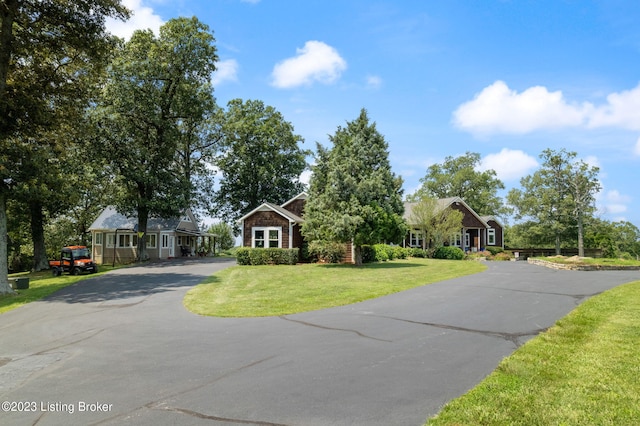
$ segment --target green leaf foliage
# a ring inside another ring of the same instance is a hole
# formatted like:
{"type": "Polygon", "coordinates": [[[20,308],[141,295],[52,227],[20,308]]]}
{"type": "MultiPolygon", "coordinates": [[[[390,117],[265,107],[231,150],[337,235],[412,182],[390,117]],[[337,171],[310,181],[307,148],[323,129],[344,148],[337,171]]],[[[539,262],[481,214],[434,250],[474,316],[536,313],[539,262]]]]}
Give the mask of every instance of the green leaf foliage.
{"type": "Polygon", "coordinates": [[[478,171],[481,160],[480,153],[467,152],[465,155],[457,157],[446,157],[442,164],[433,164],[427,170],[426,176],[421,179],[422,186],[418,191],[410,196],[410,201],[417,201],[424,197],[439,198],[460,197],[475,211],[481,215],[502,215],[506,212],[501,199],[497,194],[498,190],[504,189],[504,184],[497,178],[495,170],[478,171]]]}
{"type": "Polygon", "coordinates": [[[464,259],[464,254],[463,250],[458,247],[448,246],[440,246],[435,249],[433,256],[433,258],[438,259],[456,260],[460,260],[464,259]]]}
{"type": "Polygon", "coordinates": [[[304,186],[298,179],[307,166],[306,157],[309,153],[300,147],[303,142],[302,138],[294,133],[294,128],[274,107],[264,105],[263,101],[234,99],[228,103],[221,131],[220,154],[215,162],[222,175],[220,182],[220,189],[215,199],[216,215],[228,221],[233,222],[266,201],[280,205],[303,191],[304,186]]]}
{"type": "Polygon", "coordinates": [[[309,240],[353,242],[356,256],[356,264],[361,264],[361,246],[365,244],[374,244],[382,242],[398,242],[404,237],[406,230],[403,219],[402,180],[392,172],[388,158],[388,146],[383,136],[378,132],[374,123],[369,123],[367,112],[363,109],[357,119],[347,123],[346,127],[339,127],[334,135],[329,137],[334,147],[327,149],[318,145],[316,160],[310,184],[309,198],[305,207],[305,222],[302,227],[302,234],[309,240]]]}
{"type": "MultiPolygon", "coordinates": [[[[206,121],[215,108],[210,80],[217,58],[214,38],[207,26],[194,17],[172,19],[162,26],[158,38],[150,30],[136,31],[128,42],[121,45],[109,69],[101,101],[96,111],[96,118],[102,131],[102,136],[95,146],[111,168],[120,193],[116,203],[119,210],[125,213],[137,213],[139,231],[145,232],[148,218],[152,215],[164,217],[177,216],[188,206],[192,183],[185,178],[187,174],[181,164],[179,154],[187,123],[190,128],[206,121]]],[[[138,244],[138,257],[146,260],[146,240],[141,237],[138,244]]]]}

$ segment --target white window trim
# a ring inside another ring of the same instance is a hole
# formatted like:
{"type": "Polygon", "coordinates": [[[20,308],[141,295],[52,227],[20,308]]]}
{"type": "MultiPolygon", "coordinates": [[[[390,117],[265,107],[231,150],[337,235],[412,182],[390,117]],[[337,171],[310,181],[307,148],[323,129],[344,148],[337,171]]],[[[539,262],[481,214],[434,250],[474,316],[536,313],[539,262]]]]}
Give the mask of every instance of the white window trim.
{"type": "Polygon", "coordinates": [[[470,246],[470,234],[466,232],[465,231],[464,238],[464,246],[465,248],[469,248],[470,246]]]}
{"type": "Polygon", "coordinates": [[[146,237],[146,248],[151,249],[156,249],[157,247],[157,234],[147,234],[146,237]],[[153,240],[153,245],[149,244],[151,243],[151,240],[153,240]]]}
{"type": "Polygon", "coordinates": [[[462,239],[462,235],[461,233],[457,233],[453,235],[450,240],[450,245],[453,246],[457,247],[461,247],[462,239]]]}
{"type": "Polygon", "coordinates": [[[169,241],[170,243],[169,235],[168,233],[165,233],[161,234],[161,248],[164,249],[168,249],[169,247],[169,241]]]}
{"type": "Polygon", "coordinates": [[[414,230],[410,230],[410,241],[409,243],[410,247],[422,247],[423,239],[422,231],[421,231],[417,229],[412,229],[414,230]]]}
{"type": "Polygon", "coordinates": [[[106,234],[106,247],[109,248],[114,248],[115,244],[115,234],[113,233],[108,233],[110,234],[106,234]]]}
{"type": "Polygon", "coordinates": [[[97,246],[102,246],[103,242],[103,233],[99,232],[96,232],[95,235],[95,241],[92,243],[97,246]]]}
{"type": "Polygon", "coordinates": [[[117,244],[117,248],[136,248],[137,246],[137,242],[138,238],[137,234],[133,233],[121,233],[123,234],[118,234],[117,244]],[[122,245],[120,244],[122,240],[126,239],[125,236],[129,236],[129,244],[127,245],[122,245]]]}
{"type": "Polygon", "coordinates": [[[264,231],[264,238],[265,248],[268,248],[268,244],[270,240],[269,237],[269,232],[274,230],[278,232],[278,248],[282,248],[282,227],[252,227],[252,235],[251,248],[255,248],[256,238],[255,240],[256,231],[264,231]]]}
{"type": "Polygon", "coordinates": [[[496,239],[496,234],[495,229],[491,228],[488,229],[487,240],[487,245],[491,245],[491,246],[495,245],[496,239]]]}

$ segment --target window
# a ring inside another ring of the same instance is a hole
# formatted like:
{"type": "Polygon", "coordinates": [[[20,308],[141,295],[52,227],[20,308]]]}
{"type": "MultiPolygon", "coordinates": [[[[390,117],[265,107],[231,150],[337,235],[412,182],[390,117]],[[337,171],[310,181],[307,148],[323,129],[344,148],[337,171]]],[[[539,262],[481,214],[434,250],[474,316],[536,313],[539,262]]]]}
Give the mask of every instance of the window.
{"type": "Polygon", "coordinates": [[[488,238],[487,244],[490,245],[495,245],[496,243],[496,236],[495,229],[491,228],[489,230],[488,228],[488,233],[487,240],[488,238]]]}
{"type": "Polygon", "coordinates": [[[464,247],[470,247],[470,235],[469,233],[465,233],[464,236],[464,247]]]}
{"type": "Polygon", "coordinates": [[[451,245],[454,246],[460,247],[461,245],[462,239],[462,235],[459,233],[453,235],[450,241],[451,241],[451,245]]]}
{"type": "Polygon", "coordinates": [[[146,239],[146,247],[148,248],[155,249],[157,246],[157,234],[147,234],[146,239]]]}
{"type": "Polygon", "coordinates": [[[410,247],[422,247],[423,243],[422,231],[415,229],[410,231],[410,244],[409,242],[410,247]]]}
{"type": "Polygon", "coordinates": [[[101,233],[96,233],[95,235],[94,244],[97,245],[102,245],[103,243],[103,234],[101,233]]]}
{"type": "Polygon", "coordinates": [[[162,234],[162,248],[169,248],[169,235],[165,234],[162,234]]]}
{"type": "Polygon", "coordinates": [[[281,241],[282,227],[254,227],[253,230],[252,247],[257,248],[263,248],[267,247],[272,248],[281,248],[281,241]]]}
{"type": "Polygon", "coordinates": [[[115,245],[115,234],[107,234],[106,237],[106,246],[109,248],[113,248],[115,245]]]}
{"type": "Polygon", "coordinates": [[[122,248],[137,247],[138,239],[137,235],[135,234],[119,234],[118,237],[118,248],[122,248]]]}

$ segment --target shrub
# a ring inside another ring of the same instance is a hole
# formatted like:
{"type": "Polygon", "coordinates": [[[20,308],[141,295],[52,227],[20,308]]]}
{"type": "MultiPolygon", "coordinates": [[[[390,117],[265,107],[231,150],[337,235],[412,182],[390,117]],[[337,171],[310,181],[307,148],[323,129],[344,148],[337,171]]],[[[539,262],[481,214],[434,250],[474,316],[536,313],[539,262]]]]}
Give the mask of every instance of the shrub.
{"type": "Polygon", "coordinates": [[[442,246],[437,248],[434,252],[433,257],[437,259],[460,260],[464,259],[465,254],[464,254],[463,250],[458,247],[446,246],[442,246]]]}
{"type": "Polygon", "coordinates": [[[388,254],[388,252],[385,245],[381,244],[377,244],[372,247],[374,247],[375,255],[375,261],[385,261],[390,260],[388,254]]]}
{"type": "Polygon", "coordinates": [[[276,265],[281,264],[294,265],[297,263],[299,254],[299,249],[263,248],[249,248],[243,247],[236,250],[236,260],[239,265],[264,265],[271,264],[276,265]]]}
{"type": "Polygon", "coordinates": [[[408,256],[408,251],[406,248],[399,246],[393,246],[394,256],[394,258],[399,259],[406,259],[408,256]]]}
{"type": "Polygon", "coordinates": [[[408,255],[411,257],[421,258],[425,258],[428,257],[427,252],[427,251],[420,248],[415,247],[413,248],[406,249],[408,250],[408,255]]]}
{"type": "Polygon", "coordinates": [[[504,251],[502,248],[503,247],[495,246],[487,246],[485,251],[489,251],[492,256],[494,256],[504,251]]]}
{"type": "Polygon", "coordinates": [[[512,256],[510,253],[504,252],[500,252],[493,256],[493,260],[500,261],[507,261],[511,260],[512,256]]]}
{"type": "Polygon", "coordinates": [[[361,247],[362,259],[363,263],[370,263],[375,261],[376,259],[376,253],[374,247],[370,245],[364,245],[361,247]]]}
{"type": "Polygon", "coordinates": [[[344,258],[346,253],[345,250],[345,246],[343,243],[324,241],[313,241],[309,243],[309,253],[317,259],[317,261],[324,263],[340,263],[344,258]]]}
{"type": "Polygon", "coordinates": [[[250,265],[250,257],[249,252],[250,254],[251,249],[247,247],[241,247],[236,250],[236,260],[239,265],[250,265]]]}

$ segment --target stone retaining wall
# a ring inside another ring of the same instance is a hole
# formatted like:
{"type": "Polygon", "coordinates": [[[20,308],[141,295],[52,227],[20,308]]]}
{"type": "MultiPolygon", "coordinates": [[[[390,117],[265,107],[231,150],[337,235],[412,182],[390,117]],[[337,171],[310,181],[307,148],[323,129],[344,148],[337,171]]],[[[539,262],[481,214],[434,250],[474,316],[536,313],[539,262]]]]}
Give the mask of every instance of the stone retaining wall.
{"type": "Polygon", "coordinates": [[[568,264],[564,264],[538,259],[534,259],[530,258],[526,261],[530,264],[548,267],[549,268],[561,270],[577,270],[582,271],[611,270],[640,270],[640,266],[633,266],[611,265],[588,265],[568,264]]]}

